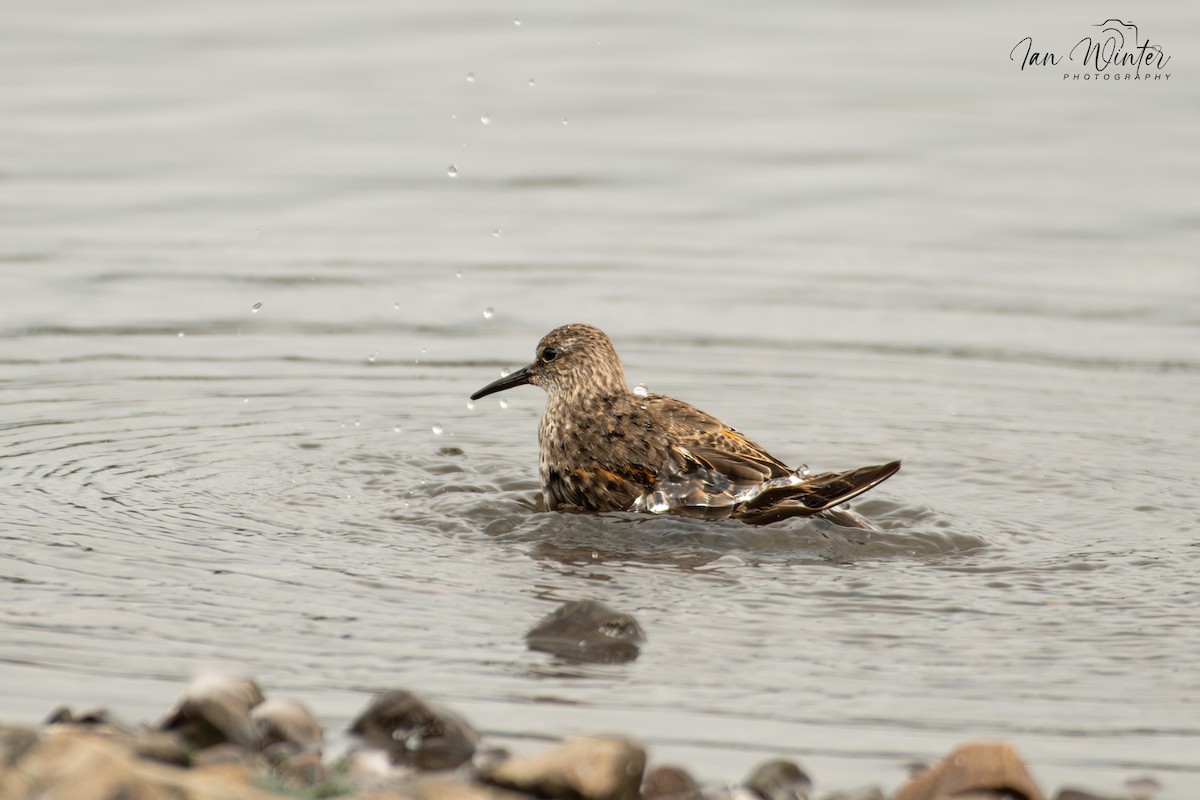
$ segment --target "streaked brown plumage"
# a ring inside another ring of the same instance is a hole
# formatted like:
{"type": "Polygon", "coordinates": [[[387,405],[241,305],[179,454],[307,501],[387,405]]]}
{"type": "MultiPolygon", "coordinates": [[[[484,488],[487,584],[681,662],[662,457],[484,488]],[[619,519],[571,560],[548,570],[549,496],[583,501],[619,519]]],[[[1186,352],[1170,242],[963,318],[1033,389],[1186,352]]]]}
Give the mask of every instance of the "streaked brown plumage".
{"type": "Polygon", "coordinates": [[[547,508],[563,510],[668,512],[707,519],[735,518],[749,523],[764,524],[791,517],[819,515],[844,526],[870,527],[859,515],[836,507],[879,484],[899,470],[900,462],[816,475],[797,472],[728,425],[683,401],[655,394],[637,394],[628,388],[619,358],[608,336],[593,326],[572,323],[549,332],[537,345],[535,362],[478,390],[472,400],[519,385],[532,384],[546,389],[549,398],[539,426],[540,474],[547,508]]]}

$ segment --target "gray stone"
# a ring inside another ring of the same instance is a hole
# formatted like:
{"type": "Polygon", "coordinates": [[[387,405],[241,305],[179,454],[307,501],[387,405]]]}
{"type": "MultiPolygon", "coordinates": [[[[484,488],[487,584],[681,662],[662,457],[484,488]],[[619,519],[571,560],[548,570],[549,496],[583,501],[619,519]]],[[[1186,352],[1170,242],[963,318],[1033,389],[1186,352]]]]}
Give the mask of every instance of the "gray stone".
{"type": "Polygon", "coordinates": [[[387,751],[393,763],[412,766],[425,770],[452,769],[470,760],[479,741],[478,735],[464,719],[405,690],[392,690],[377,697],[351,725],[350,732],[360,738],[366,745],[387,751]]]}
{"type": "Polygon", "coordinates": [[[806,800],[812,787],[811,781],[805,772],[794,762],[782,759],[775,759],[757,765],[746,779],[743,785],[764,800],[806,800]]]}
{"type": "Polygon", "coordinates": [[[179,732],[191,747],[198,749],[229,743],[252,750],[258,750],[262,744],[262,737],[249,712],[264,700],[261,690],[252,680],[218,675],[207,675],[196,679],[189,687],[183,696],[168,712],[159,726],[159,730],[179,732]]]}

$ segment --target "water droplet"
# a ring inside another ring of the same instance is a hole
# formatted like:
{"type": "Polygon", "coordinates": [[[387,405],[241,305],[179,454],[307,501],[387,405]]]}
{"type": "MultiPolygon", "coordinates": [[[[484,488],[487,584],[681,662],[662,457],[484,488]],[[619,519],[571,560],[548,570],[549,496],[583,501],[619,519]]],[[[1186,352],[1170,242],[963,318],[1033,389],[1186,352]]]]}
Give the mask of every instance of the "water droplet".
{"type": "Polygon", "coordinates": [[[261,301],[253,304],[251,308],[251,313],[256,313],[262,308],[263,304],[261,301]]]}
{"type": "Polygon", "coordinates": [[[361,420],[357,419],[354,422],[354,426],[357,427],[361,427],[361,420]]]}
{"type": "Polygon", "coordinates": [[[393,432],[397,433],[401,433],[402,431],[402,426],[398,424],[393,426],[393,432]]]}
{"type": "Polygon", "coordinates": [[[473,72],[469,72],[466,76],[466,81],[469,83],[475,83],[475,76],[473,72]]]}
{"type": "Polygon", "coordinates": [[[496,229],[492,231],[492,236],[495,238],[500,238],[502,235],[502,230],[500,229],[496,229]]]}
{"type": "Polygon", "coordinates": [[[535,79],[531,78],[530,78],[528,82],[529,87],[534,87],[536,84],[535,79]]]}
{"type": "Polygon", "coordinates": [[[182,331],[177,334],[178,338],[184,338],[186,334],[182,331]]]}
{"type": "Polygon", "coordinates": [[[489,306],[484,309],[483,313],[484,319],[490,319],[494,317],[495,312],[493,308],[489,306]]]}
{"type": "Polygon", "coordinates": [[[499,407],[503,409],[506,409],[509,405],[507,400],[503,398],[499,400],[499,407]]]}
{"type": "Polygon", "coordinates": [[[457,271],[456,272],[455,277],[459,279],[463,278],[463,274],[461,270],[457,271]]]}
{"type": "Polygon", "coordinates": [[[447,169],[447,175],[452,178],[456,178],[458,175],[458,168],[454,165],[450,165],[447,169]]]}
{"type": "Polygon", "coordinates": [[[457,115],[455,114],[451,114],[450,117],[451,120],[455,120],[457,119],[457,115]]]}
{"type": "Polygon", "coordinates": [[[522,22],[521,19],[517,18],[519,19],[514,19],[514,25],[518,27],[521,26],[522,22]]]}
{"type": "Polygon", "coordinates": [[[245,404],[249,402],[249,398],[244,398],[242,402],[245,404]]]}
{"type": "Polygon", "coordinates": [[[490,114],[485,113],[480,117],[480,121],[484,126],[490,125],[491,121],[490,114]]]}
{"type": "Polygon", "coordinates": [[[468,400],[466,404],[468,410],[474,410],[476,406],[475,402],[472,400],[468,400]]]}
{"type": "Polygon", "coordinates": [[[649,395],[649,391],[644,384],[639,384],[633,388],[633,394],[644,397],[649,395]]]}
{"type": "Polygon", "coordinates": [[[367,359],[368,363],[375,364],[378,354],[379,353],[371,353],[367,359]]]}
{"type": "Polygon", "coordinates": [[[395,310],[400,310],[400,304],[399,302],[395,302],[393,307],[394,307],[395,310]]]}
{"type": "Polygon", "coordinates": [[[438,435],[439,436],[443,434],[444,428],[439,424],[434,424],[431,429],[434,435],[438,435]]]}
{"type": "Polygon", "coordinates": [[[564,126],[569,125],[569,118],[565,117],[562,119],[562,123],[564,126]]]}

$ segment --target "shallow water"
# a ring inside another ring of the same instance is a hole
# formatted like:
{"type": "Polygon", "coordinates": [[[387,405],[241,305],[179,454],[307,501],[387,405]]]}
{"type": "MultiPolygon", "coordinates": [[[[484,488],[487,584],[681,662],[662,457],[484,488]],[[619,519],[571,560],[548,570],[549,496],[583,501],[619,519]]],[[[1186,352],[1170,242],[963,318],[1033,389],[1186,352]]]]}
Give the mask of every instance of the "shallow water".
{"type": "Polygon", "coordinates": [[[1137,20],[1179,69],[1166,84],[1082,85],[1016,68],[1007,52],[1021,36],[1073,43],[1097,18],[1087,5],[1008,4],[1002,11],[929,4],[812,10],[772,3],[607,4],[583,12],[552,4],[227,3],[183,7],[128,1],[7,7],[0,31],[0,482],[0,719],[36,721],[61,702],[109,705],[131,719],[153,719],[202,667],[240,670],[313,706],[330,729],[343,726],[377,689],[406,686],[453,705],[495,740],[520,750],[571,730],[631,732],[710,781],[734,780],[766,756],[798,757],[824,787],[900,783],[907,761],[933,758],[972,736],[1012,739],[1047,788],[1068,782],[1111,791],[1149,774],[1170,798],[1200,794],[1200,664],[1197,451],[1200,446],[1200,169],[1193,67],[1200,17],[1187,3],[1160,4],[1137,20]],[[536,512],[536,422],[543,396],[531,387],[466,405],[467,394],[527,360],[542,332],[568,321],[593,322],[613,334],[632,382],[697,403],[793,462],[821,471],[904,458],[904,470],[855,506],[886,530],[866,538],[811,521],[760,528],[623,515],[569,516],[536,512]],[[650,640],[634,663],[580,667],[526,650],[521,634],[560,601],[590,596],[637,615],[650,640]]]}

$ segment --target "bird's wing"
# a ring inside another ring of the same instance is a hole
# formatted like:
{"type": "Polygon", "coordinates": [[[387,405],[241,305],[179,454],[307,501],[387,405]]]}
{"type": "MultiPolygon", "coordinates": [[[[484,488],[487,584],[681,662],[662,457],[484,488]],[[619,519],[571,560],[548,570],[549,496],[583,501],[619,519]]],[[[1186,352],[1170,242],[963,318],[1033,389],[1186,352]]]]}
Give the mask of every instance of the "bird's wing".
{"type": "MultiPolygon", "coordinates": [[[[768,489],[738,507],[733,516],[753,524],[764,524],[795,516],[809,516],[829,511],[878,485],[901,469],[901,461],[895,461],[882,465],[863,467],[846,471],[825,473],[808,478],[800,485],[768,489]]],[[[832,521],[841,523],[835,516],[832,521]]]]}
{"type": "Polygon", "coordinates": [[[712,416],[682,401],[664,396],[651,394],[646,397],[646,409],[668,434],[677,452],[692,456],[702,466],[719,472],[736,484],[748,485],[791,474],[793,470],[735,429],[712,416]]]}

